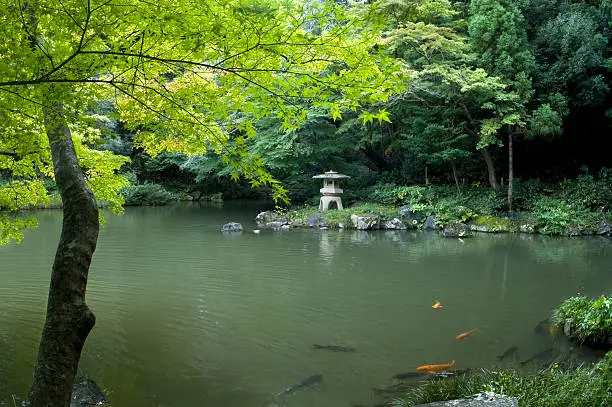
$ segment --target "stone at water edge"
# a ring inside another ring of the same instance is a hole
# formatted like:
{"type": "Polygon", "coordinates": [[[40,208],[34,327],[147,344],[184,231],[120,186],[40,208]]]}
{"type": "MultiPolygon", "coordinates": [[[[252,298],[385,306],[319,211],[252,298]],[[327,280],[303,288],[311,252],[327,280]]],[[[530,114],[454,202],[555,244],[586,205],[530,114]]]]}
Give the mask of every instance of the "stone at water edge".
{"type": "Polygon", "coordinates": [[[460,399],[416,405],[415,407],[519,407],[518,399],[512,397],[489,392],[485,392],[477,395],[470,396],[460,399]]]}
{"type": "Polygon", "coordinates": [[[266,223],[278,218],[278,216],[275,212],[271,211],[265,211],[258,214],[255,219],[257,225],[261,227],[265,225],[266,223]]]}
{"type": "Polygon", "coordinates": [[[322,222],[323,222],[324,218],[323,214],[320,212],[318,212],[308,217],[305,223],[311,227],[319,226],[322,222]]]}
{"type": "Polygon", "coordinates": [[[428,216],[425,221],[422,227],[423,231],[430,231],[439,230],[440,228],[438,224],[437,223],[435,216],[428,216]]]}
{"type": "Polygon", "coordinates": [[[460,222],[448,222],[444,228],[443,233],[444,237],[454,238],[465,237],[473,236],[473,233],[469,225],[464,224],[460,222]]]}
{"type": "Polygon", "coordinates": [[[241,224],[236,222],[229,222],[231,223],[224,224],[221,229],[221,232],[242,232],[243,228],[241,224]]]}
{"type": "Polygon", "coordinates": [[[108,400],[99,386],[90,378],[77,378],[73,385],[70,407],[95,407],[108,405],[108,400]]]}
{"type": "Polygon", "coordinates": [[[351,217],[351,221],[354,227],[359,230],[366,230],[379,229],[380,225],[380,217],[377,215],[360,216],[360,215],[353,214],[351,217]]]}
{"type": "Polygon", "coordinates": [[[393,218],[395,219],[385,221],[383,225],[383,228],[389,230],[404,230],[407,228],[405,224],[399,219],[397,218],[393,218]]]}

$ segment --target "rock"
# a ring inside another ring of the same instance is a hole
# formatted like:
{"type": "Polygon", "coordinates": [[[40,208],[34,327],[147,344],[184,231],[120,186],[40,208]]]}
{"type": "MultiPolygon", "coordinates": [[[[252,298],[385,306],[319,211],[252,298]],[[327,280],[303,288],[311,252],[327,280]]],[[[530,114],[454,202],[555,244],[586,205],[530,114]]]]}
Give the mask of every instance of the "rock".
{"type": "Polygon", "coordinates": [[[265,211],[258,214],[255,219],[257,225],[261,227],[265,225],[266,223],[276,219],[278,216],[275,212],[271,211],[265,211]]]}
{"type": "Polygon", "coordinates": [[[108,405],[108,400],[101,389],[92,379],[86,378],[76,378],[73,386],[70,407],[92,407],[108,405]]]}
{"type": "Polygon", "coordinates": [[[456,222],[450,222],[445,225],[443,232],[444,237],[451,237],[455,238],[462,237],[468,237],[473,235],[471,228],[467,225],[463,223],[455,221],[456,222]]]}
{"type": "Polygon", "coordinates": [[[405,222],[409,225],[417,226],[425,217],[425,214],[421,211],[413,211],[410,205],[405,205],[400,207],[398,211],[399,218],[405,222]]]}
{"type": "Polygon", "coordinates": [[[210,201],[214,203],[219,203],[223,202],[223,193],[217,193],[210,196],[210,201]]]}
{"type": "Polygon", "coordinates": [[[519,231],[522,233],[531,233],[529,234],[535,233],[535,225],[529,224],[521,224],[519,227],[519,231]]]}
{"type": "Polygon", "coordinates": [[[236,222],[232,222],[230,223],[224,224],[221,229],[221,232],[242,232],[243,228],[241,224],[236,222]]]}
{"type": "Polygon", "coordinates": [[[415,407],[519,407],[518,400],[514,397],[489,392],[485,392],[475,395],[466,397],[462,399],[453,400],[423,404],[416,405],[415,407]]]}
{"type": "Polygon", "coordinates": [[[587,234],[586,230],[583,228],[579,226],[569,226],[565,228],[564,234],[568,236],[579,236],[587,234]]]}
{"type": "Polygon", "coordinates": [[[509,232],[511,225],[510,221],[506,218],[497,217],[495,216],[485,215],[483,216],[477,216],[474,220],[470,225],[470,229],[474,231],[483,232],[509,232]]]}
{"type": "Polygon", "coordinates": [[[397,218],[393,218],[395,219],[385,221],[383,224],[383,228],[385,229],[392,230],[404,230],[406,229],[406,225],[399,219],[397,218]]]}
{"type": "Polygon", "coordinates": [[[299,228],[309,226],[308,224],[301,219],[296,219],[292,221],[290,223],[293,228],[299,228]]]}
{"type": "Polygon", "coordinates": [[[314,214],[307,218],[306,222],[310,227],[314,227],[319,225],[319,224],[323,222],[324,217],[322,213],[320,212],[314,214]]]}
{"type": "Polygon", "coordinates": [[[612,223],[606,220],[601,220],[596,226],[595,234],[599,235],[612,236],[612,223]]]}
{"type": "Polygon", "coordinates": [[[489,232],[489,227],[486,225],[482,225],[470,224],[470,228],[472,231],[483,232],[489,232]]]}
{"type": "Polygon", "coordinates": [[[378,229],[380,226],[380,217],[377,215],[360,215],[353,214],[351,217],[351,221],[354,227],[359,230],[367,230],[378,229]]]}
{"type": "Polygon", "coordinates": [[[439,230],[440,228],[436,221],[436,220],[435,216],[428,216],[425,221],[423,225],[423,230],[426,231],[430,231],[439,230]]]}
{"type": "Polygon", "coordinates": [[[572,329],[574,321],[573,319],[569,318],[565,320],[563,331],[565,335],[565,336],[570,337],[572,333],[572,329]]]}
{"type": "Polygon", "coordinates": [[[264,226],[275,230],[279,230],[285,223],[281,221],[272,221],[271,222],[267,222],[264,226]]]}

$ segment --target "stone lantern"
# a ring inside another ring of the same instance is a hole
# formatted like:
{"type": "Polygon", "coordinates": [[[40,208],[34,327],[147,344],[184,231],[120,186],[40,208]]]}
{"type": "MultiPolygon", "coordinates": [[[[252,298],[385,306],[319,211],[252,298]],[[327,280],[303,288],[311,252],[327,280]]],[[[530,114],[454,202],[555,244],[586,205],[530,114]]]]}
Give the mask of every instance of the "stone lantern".
{"type": "Polygon", "coordinates": [[[316,179],[323,179],[324,181],[323,188],[319,189],[322,195],[320,199],[319,210],[324,211],[330,208],[331,205],[335,203],[336,209],[342,210],[343,208],[340,195],[342,194],[343,190],[341,189],[339,180],[345,178],[351,178],[348,176],[331,170],[323,174],[312,176],[316,179]]]}

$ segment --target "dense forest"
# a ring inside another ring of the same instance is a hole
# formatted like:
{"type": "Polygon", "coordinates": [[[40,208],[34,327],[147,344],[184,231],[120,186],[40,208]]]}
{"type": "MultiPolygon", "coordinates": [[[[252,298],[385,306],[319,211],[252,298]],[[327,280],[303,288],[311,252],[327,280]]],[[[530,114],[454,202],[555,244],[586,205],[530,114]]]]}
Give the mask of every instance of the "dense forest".
{"type": "MultiPolygon", "coordinates": [[[[545,185],[578,178],[609,178],[612,161],[606,143],[612,129],[611,62],[609,35],[611,9],[605,1],[483,1],[466,2],[426,1],[415,5],[401,1],[382,1],[377,10],[386,21],[376,48],[401,61],[410,78],[404,91],[368,106],[370,111],[385,112],[380,116],[349,111],[331,115],[328,108],[308,106],[308,100],[300,100],[307,113],[306,118],[297,128],[285,129],[281,121],[269,116],[255,122],[257,136],[248,141],[247,151],[260,157],[271,174],[285,185],[293,203],[311,202],[319,187],[310,177],[325,170],[333,169],[352,176],[347,192],[351,200],[365,199],[375,185],[447,184],[462,189],[474,186],[502,188],[512,176],[519,195],[526,188],[548,189],[545,185]]],[[[221,192],[230,198],[262,196],[248,187],[248,183],[231,183],[227,168],[216,154],[193,157],[178,153],[164,153],[151,157],[132,145],[132,134],[120,122],[112,121],[112,137],[106,140],[104,147],[133,159],[127,167],[132,181],[160,183],[173,191],[190,192],[194,197],[221,192]]]]}

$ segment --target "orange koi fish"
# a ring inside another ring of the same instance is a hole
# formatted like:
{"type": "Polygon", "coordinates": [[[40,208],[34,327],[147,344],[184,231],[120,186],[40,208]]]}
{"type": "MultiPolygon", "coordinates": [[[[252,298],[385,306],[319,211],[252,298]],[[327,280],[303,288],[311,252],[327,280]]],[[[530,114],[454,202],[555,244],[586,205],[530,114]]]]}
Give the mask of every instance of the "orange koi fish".
{"type": "Polygon", "coordinates": [[[431,374],[432,374],[450,369],[455,363],[454,359],[451,363],[445,364],[438,364],[426,365],[420,366],[415,369],[418,371],[425,371],[431,374]]]}
{"type": "Polygon", "coordinates": [[[472,329],[468,331],[460,334],[456,336],[457,341],[458,340],[461,340],[466,338],[478,330],[476,329],[472,329]]]}
{"type": "Polygon", "coordinates": [[[443,307],[440,302],[441,301],[436,300],[436,301],[432,306],[433,309],[439,309],[443,308],[443,307]]]}

